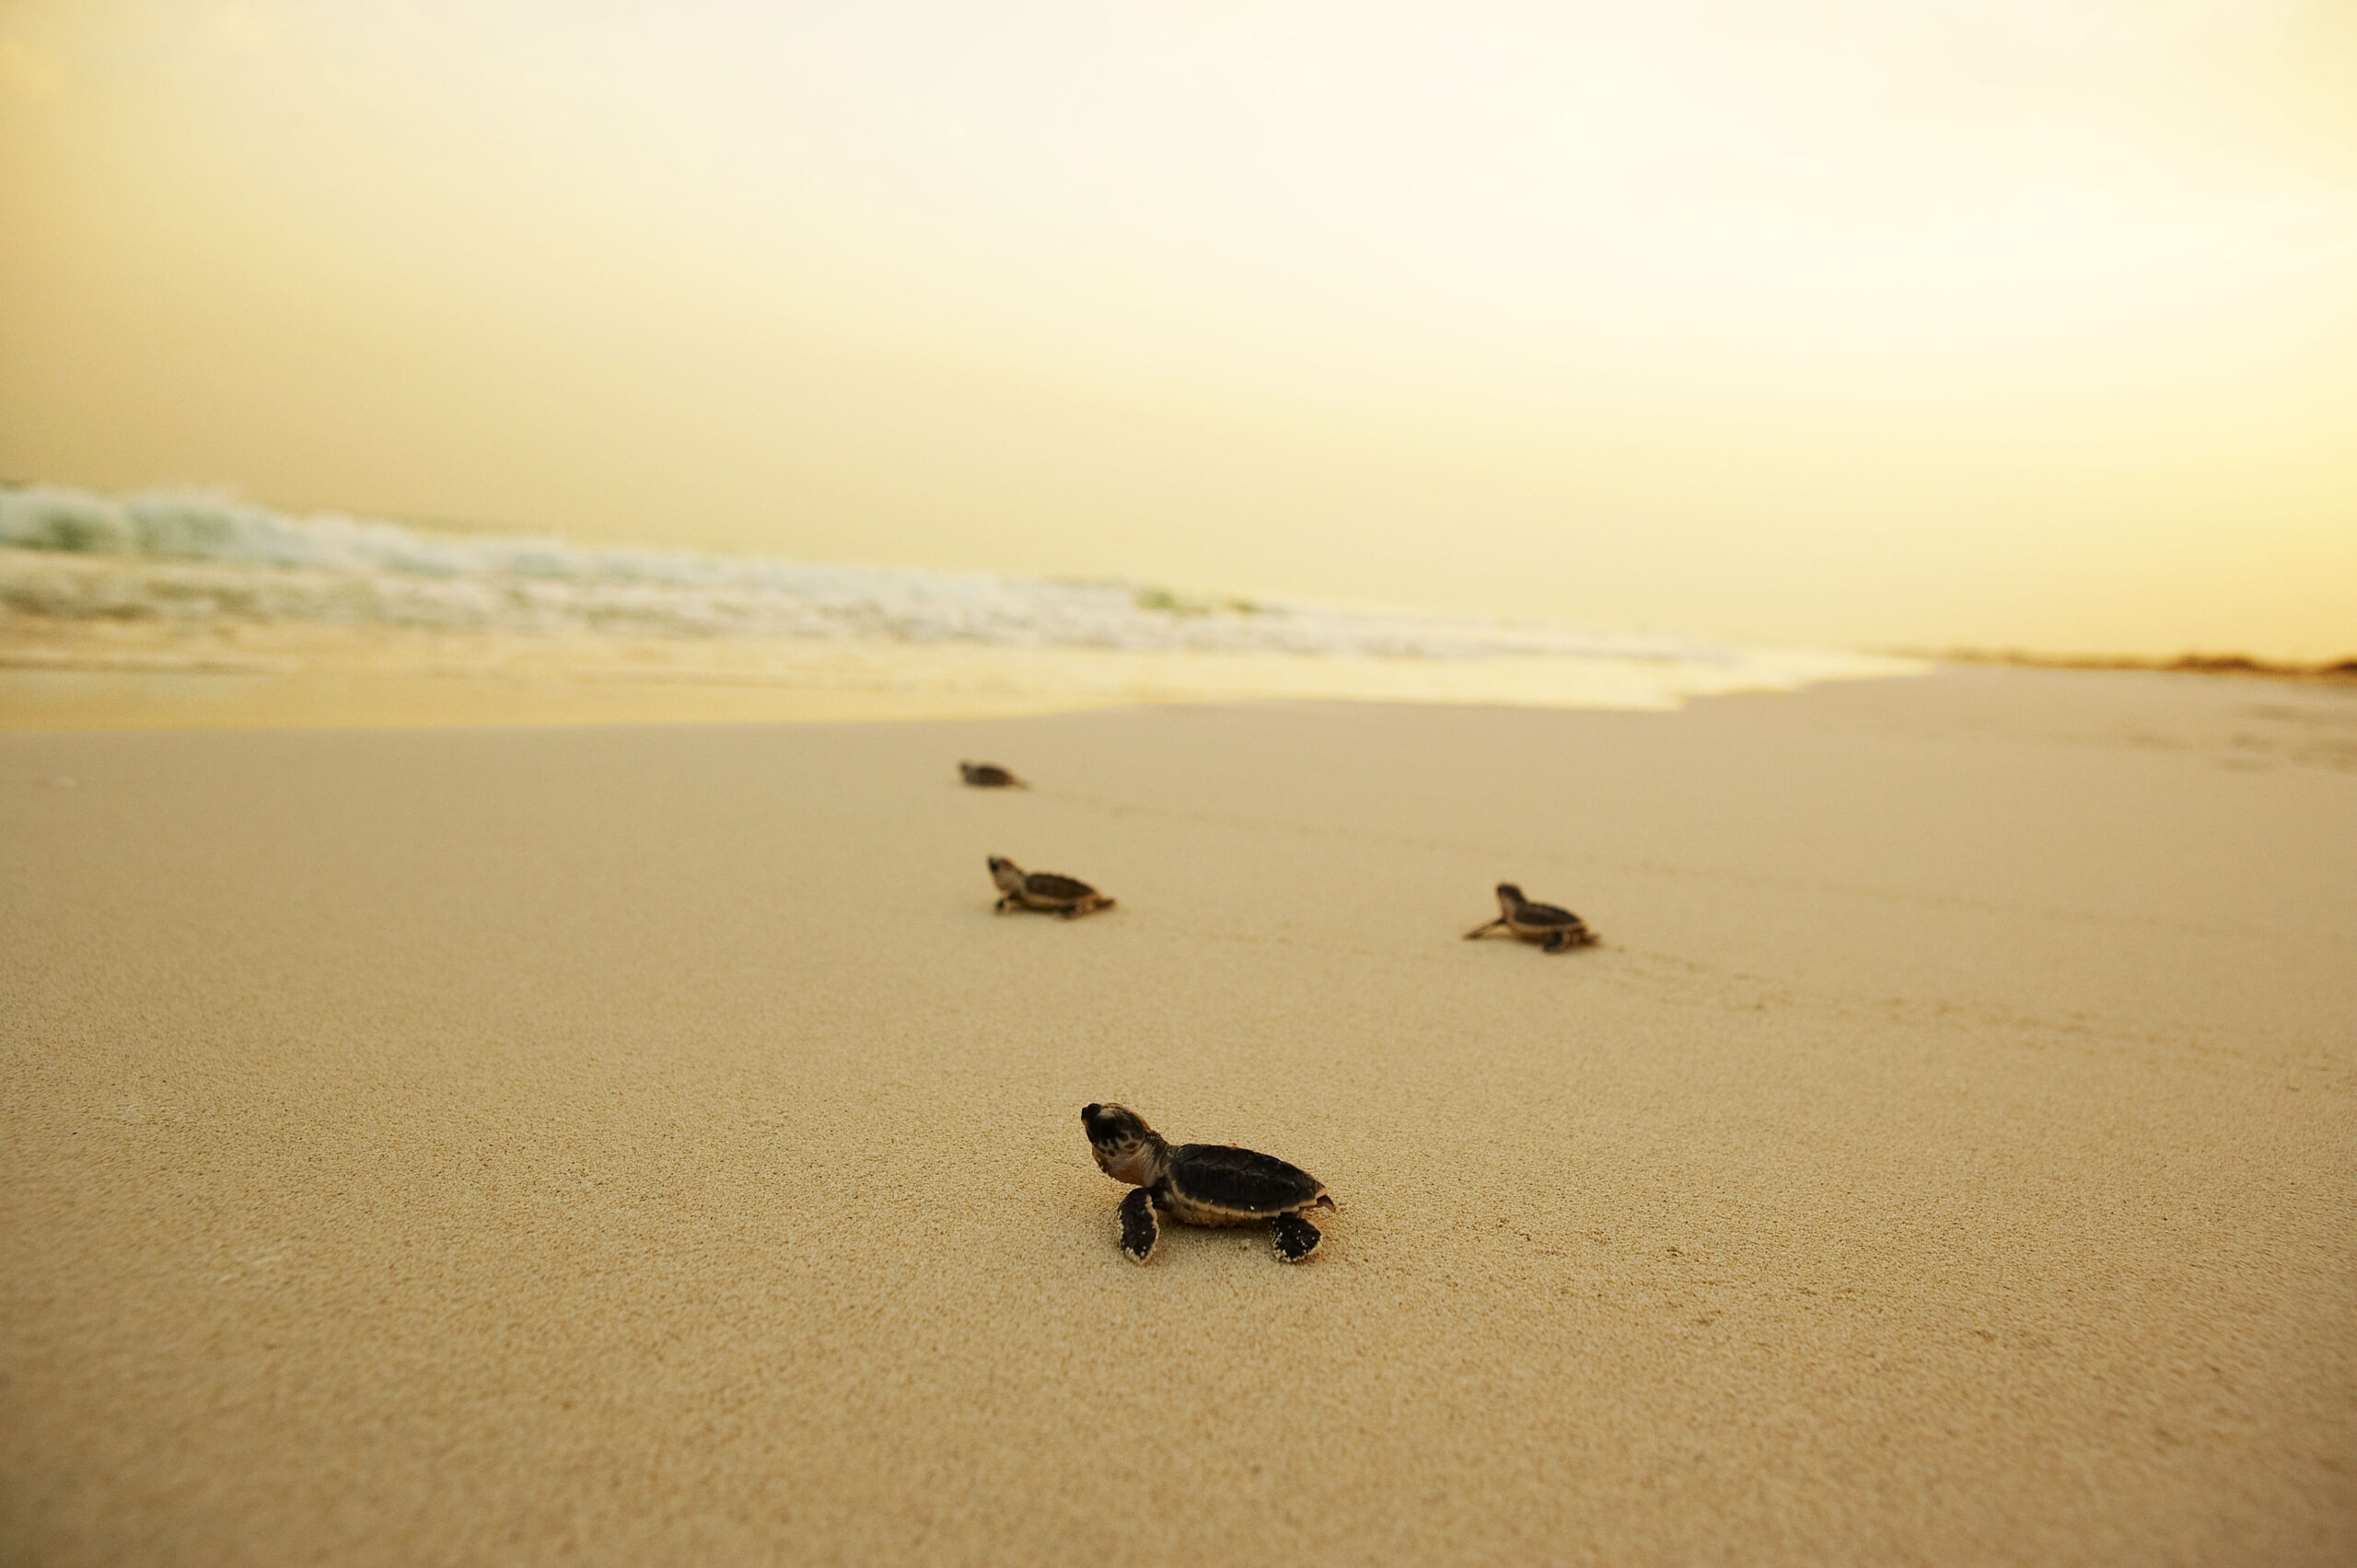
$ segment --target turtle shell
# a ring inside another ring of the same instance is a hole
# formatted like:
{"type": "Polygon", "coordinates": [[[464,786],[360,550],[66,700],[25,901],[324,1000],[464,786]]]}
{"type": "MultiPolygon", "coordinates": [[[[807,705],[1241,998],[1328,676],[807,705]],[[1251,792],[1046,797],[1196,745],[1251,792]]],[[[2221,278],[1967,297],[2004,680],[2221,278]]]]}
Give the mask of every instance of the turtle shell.
{"type": "Polygon", "coordinates": [[[1515,923],[1537,926],[1580,926],[1585,923],[1580,917],[1566,910],[1550,904],[1525,901],[1515,908],[1512,919],[1515,923]]]}
{"type": "Polygon", "coordinates": [[[1051,873],[1035,872],[1026,874],[1023,891],[1028,896],[1057,900],[1070,900],[1086,898],[1095,894],[1096,889],[1077,879],[1051,873]]]}
{"type": "Polygon", "coordinates": [[[1177,1195],[1190,1204],[1242,1215],[1267,1216],[1311,1206],[1326,1192],[1322,1184],[1305,1171],[1281,1159],[1233,1145],[1185,1144],[1172,1150],[1167,1177],[1177,1195]]]}

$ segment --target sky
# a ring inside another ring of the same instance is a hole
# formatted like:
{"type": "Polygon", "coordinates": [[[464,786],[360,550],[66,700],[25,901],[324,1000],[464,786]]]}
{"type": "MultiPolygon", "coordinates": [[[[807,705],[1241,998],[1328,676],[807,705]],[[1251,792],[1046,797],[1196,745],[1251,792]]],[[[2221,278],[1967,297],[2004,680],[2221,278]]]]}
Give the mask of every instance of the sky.
{"type": "Polygon", "coordinates": [[[1226,4],[412,0],[296,5],[0,0],[0,476],[110,490],[203,485],[283,505],[804,558],[1134,580],[1865,646],[2328,657],[2357,654],[2357,4],[2257,0],[1660,0],[1652,4],[1226,4]]]}

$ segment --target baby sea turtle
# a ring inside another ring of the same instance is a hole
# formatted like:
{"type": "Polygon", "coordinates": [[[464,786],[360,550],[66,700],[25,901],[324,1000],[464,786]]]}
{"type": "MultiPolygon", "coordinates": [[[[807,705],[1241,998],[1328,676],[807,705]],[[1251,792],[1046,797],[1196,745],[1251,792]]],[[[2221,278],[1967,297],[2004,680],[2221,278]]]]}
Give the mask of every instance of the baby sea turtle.
{"type": "Polygon", "coordinates": [[[963,783],[970,786],[988,788],[1030,788],[1027,783],[1004,768],[993,764],[960,761],[958,766],[963,783]]]}
{"type": "Polygon", "coordinates": [[[1122,1251],[1140,1265],[1149,1261],[1159,1237],[1157,1209],[1186,1224],[1212,1226],[1268,1223],[1277,1258],[1285,1262],[1306,1261],[1319,1247],[1322,1233],[1304,1216],[1306,1210],[1335,1206],[1324,1185],[1298,1167],[1275,1157],[1231,1145],[1190,1144],[1174,1148],[1135,1113],[1117,1104],[1089,1104],[1080,1112],[1096,1162],[1107,1175],[1137,1188],[1120,1204],[1122,1251]]]}
{"type": "Polygon", "coordinates": [[[1027,872],[1010,859],[994,855],[987,858],[993,879],[1003,894],[995,908],[1001,913],[1013,907],[1053,912],[1069,919],[1114,906],[1116,900],[1079,880],[1052,873],[1027,872]]]}
{"type": "Polygon", "coordinates": [[[1579,916],[1558,906],[1527,900],[1517,885],[1502,883],[1494,889],[1502,912],[1501,916],[1466,934],[1466,939],[1478,938],[1499,927],[1522,939],[1541,942],[1545,952],[1555,953],[1596,943],[1598,938],[1579,916]]]}

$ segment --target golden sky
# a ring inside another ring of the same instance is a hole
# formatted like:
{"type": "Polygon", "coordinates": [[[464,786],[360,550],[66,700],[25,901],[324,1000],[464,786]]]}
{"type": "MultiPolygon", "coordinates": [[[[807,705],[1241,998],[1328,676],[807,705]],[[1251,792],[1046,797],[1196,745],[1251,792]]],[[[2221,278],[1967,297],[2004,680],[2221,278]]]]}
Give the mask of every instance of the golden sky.
{"type": "Polygon", "coordinates": [[[280,504],[871,563],[1088,575],[1875,645],[2357,654],[2357,5],[2262,0],[1857,0],[1586,4],[626,4],[614,0],[348,0],[308,6],[0,0],[0,475],[113,489],[194,482],[280,504]]]}

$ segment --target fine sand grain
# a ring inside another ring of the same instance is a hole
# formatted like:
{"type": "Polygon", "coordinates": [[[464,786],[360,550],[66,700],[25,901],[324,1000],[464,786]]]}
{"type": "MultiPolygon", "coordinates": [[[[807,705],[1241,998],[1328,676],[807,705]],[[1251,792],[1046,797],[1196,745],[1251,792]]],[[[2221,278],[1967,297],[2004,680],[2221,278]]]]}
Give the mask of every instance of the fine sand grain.
{"type": "Polygon", "coordinates": [[[2357,1550],[2357,709],[2348,693],[2136,676],[1958,670],[1644,714],[1338,707],[1127,709],[982,724],[0,736],[0,1562],[42,1565],[502,1562],[1821,1562],[2349,1563],[2357,1550]],[[1092,1098],[1125,1101],[1176,1138],[1248,1143],[1314,1171],[1340,1200],[1315,1261],[1282,1267],[1258,1232],[1169,1229],[1151,1267],[1130,1265],[1076,1114],[1092,1098]],[[1568,956],[1461,940],[1504,877],[1585,915],[1607,945],[1568,956]],[[1121,906],[1082,922],[991,914],[988,853],[1091,880],[1121,906]],[[989,756],[1035,781],[1029,793],[961,789],[955,760],[989,756]]]}

